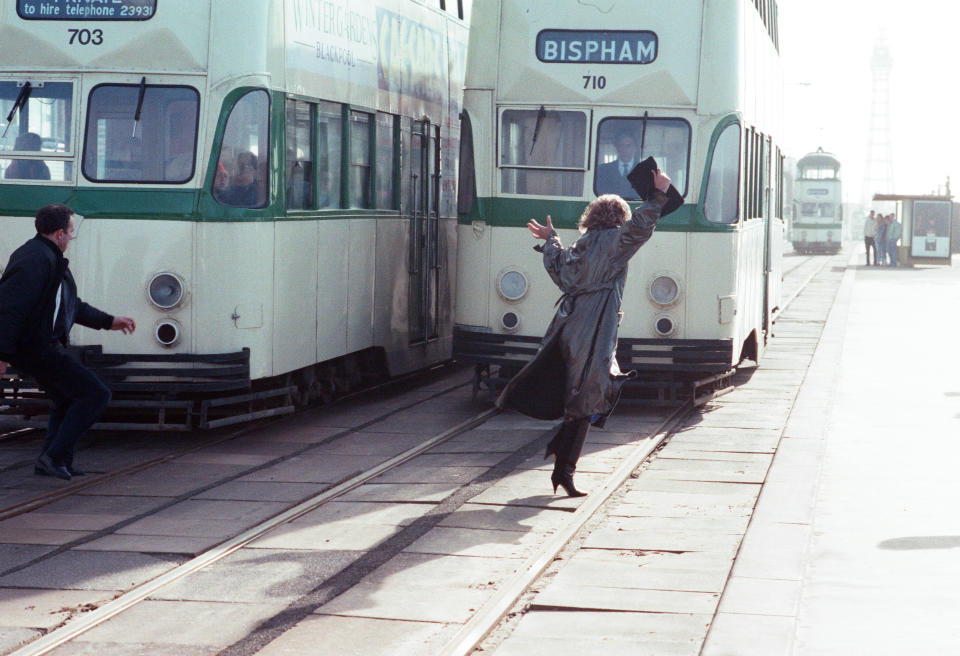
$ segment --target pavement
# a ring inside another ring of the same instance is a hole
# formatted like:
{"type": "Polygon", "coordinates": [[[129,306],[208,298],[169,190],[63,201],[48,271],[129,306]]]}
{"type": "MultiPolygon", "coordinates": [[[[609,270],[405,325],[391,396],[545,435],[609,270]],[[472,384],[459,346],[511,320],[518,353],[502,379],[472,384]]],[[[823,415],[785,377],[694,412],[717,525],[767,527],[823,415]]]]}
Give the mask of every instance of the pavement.
{"type": "Polygon", "coordinates": [[[960,521],[955,504],[958,494],[960,382],[957,377],[957,322],[960,305],[960,270],[955,267],[878,268],[862,266],[862,254],[856,253],[846,273],[770,469],[701,654],[711,656],[960,654],[960,591],[960,521]]]}

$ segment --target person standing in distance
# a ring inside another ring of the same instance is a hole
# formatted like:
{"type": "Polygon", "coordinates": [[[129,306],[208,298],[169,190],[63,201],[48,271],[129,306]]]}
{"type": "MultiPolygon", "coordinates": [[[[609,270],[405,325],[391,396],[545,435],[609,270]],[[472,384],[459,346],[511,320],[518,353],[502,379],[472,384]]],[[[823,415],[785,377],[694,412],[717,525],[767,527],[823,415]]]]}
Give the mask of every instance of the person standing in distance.
{"type": "Polygon", "coordinates": [[[68,480],[85,472],[74,467],[75,446],[78,440],[103,413],[111,398],[111,391],[95,374],[66,352],[70,331],[74,323],[97,329],[119,330],[129,335],[135,331],[133,318],[110,315],[82,301],[77,295],[77,288],[64,254],[74,236],[75,224],[72,210],[65,205],[51,204],[40,209],[35,218],[36,235],[12,253],[0,281],[0,376],[5,374],[9,363],[35,379],[38,385],[52,400],[46,437],[35,467],[35,473],[68,480]]]}
{"type": "Polygon", "coordinates": [[[871,266],[871,248],[873,251],[873,260],[876,261],[877,257],[877,248],[875,243],[875,239],[877,232],[877,219],[875,215],[875,211],[871,210],[869,216],[865,219],[864,226],[864,238],[866,257],[866,265],[871,266]]]}

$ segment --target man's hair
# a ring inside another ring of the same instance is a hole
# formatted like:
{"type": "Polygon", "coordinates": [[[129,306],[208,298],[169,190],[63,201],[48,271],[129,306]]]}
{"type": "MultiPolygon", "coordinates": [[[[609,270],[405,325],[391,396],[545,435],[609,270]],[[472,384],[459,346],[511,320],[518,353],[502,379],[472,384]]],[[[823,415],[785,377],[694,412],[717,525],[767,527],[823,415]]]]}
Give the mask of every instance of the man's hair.
{"type": "Polygon", "coordinates": [[[615,194],[604,194],[589,203],[580,218],[579,228],[582,233],[592,229],[616,228],[623,225],[631,215],[630,207],[624,199],[615,194]]]}
{"type": "Polygon", "coordinates": [[[38,233],[42,235],[49,235],[61,229],[67,229],[70,219],[73,214],[73,210],[62,204],[50,204],[41,208],[38,212],[35,219],[35,227],[38,233]]]}

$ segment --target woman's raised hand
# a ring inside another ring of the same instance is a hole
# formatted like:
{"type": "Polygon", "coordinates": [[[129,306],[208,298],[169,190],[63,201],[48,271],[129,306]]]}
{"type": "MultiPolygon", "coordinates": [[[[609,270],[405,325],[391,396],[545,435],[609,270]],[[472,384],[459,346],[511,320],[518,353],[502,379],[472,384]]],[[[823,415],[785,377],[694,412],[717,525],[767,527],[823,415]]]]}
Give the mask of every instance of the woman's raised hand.
{"type": "Polygon", "coordinates": [[[546,218],[546,226],[540,224],[534,219],[530,219],[527,225],[528,228],[532,234],[536,239],[547,239],[554,230],[550,214],[546,218]]]}

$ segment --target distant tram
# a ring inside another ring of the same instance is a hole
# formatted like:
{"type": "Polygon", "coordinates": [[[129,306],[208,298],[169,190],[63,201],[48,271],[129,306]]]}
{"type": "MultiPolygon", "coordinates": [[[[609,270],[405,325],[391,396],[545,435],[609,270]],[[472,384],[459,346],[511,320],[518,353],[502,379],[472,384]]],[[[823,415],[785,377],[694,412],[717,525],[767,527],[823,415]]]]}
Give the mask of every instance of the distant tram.
{"type": "Polygon", "coordinates": [[[559,292],[543,269],[525,225],[529,218],[550,214],[566,247],[578,237],[575,227],[585,205],[597,195],[617,192],[633,204],[639,200],[622,175],[634,163],[652,155],[685,198],[685,205],[660,222],[653,237],[632,262],[625,291],[618,357],[621,367],[664,378],[663,373],[727,372],[744,358],[759,360],[769,335],[771,318],[779,304],[783,229],[781,75],[776,1],[768,0],[683,0],[666,3],[650,0],[571,3],[559,12],[554,4],[535,0],[492,0],[474,5],[464,101],[459,198],[459,239],[455,356],[477,365],[478,378],[511,376],[532,354],[552,315],[559,292]]]}
{"type": "MultiPolygon", "coordinates": [[[[162,427],[209,427],[290,410],[291,403],[339,394],[375,377],[409,372],[451,358],[456,234],[456,174],[462,89],[468,33],[469,0],[427,3],[416,0],[114,0],[8,0],[0,5],[0,267],[14,249],[34,234],[33,217],[39,206],[65,202],[83,217],[69,254],[82,297],[96,306],[135,317],[141,328],[131,337],[79,329],[72,333],[83,357],[114,388],[115,407],[158,408],[162,427]],[[259,411],[248,405],[273,395],[286,399],[259,411]]],[[[21,413],[30,400],[14,399],[23,382],[6,380],[0,406],[21,413]]]]}
{"type": "Polygon", "coordinates": [[[842,193],[839,160],[819,147],[816,152],[807,154],[797,162],[797,175],[794,185],[794,218],[791,230],[791,240],[795,251],[802,253],[838,253],[842,246],[843,224],[842,193]]]}

